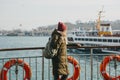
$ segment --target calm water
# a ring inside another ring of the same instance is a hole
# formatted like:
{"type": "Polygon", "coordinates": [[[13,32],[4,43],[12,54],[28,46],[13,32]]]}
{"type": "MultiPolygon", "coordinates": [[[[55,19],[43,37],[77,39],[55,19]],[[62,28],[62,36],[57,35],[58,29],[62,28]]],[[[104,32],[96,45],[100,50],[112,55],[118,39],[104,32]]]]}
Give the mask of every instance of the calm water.
{"type": "MultiPolygon", "coordinates": [[[[48,37],[26,37],[21,36],[17,37],[0,37],[0,46],[1,50],[3,48],[17,48],[32,47],[44,47],[47,41],[48,41],[48,37]]],[[[27,51],[14,51],[0,52],[0,57],[9,57],[13,56],[11,57],[16,56],[30,56],[34,55],[34,56],[40,55],[38,52],[38,50],[33,50],[33,51],[31,50],[27,51]],[[34,52],[34,54],[32,53],[34,52]]]]}
{"type": "Polygon", "coordinates": [[[20,36],[18,37],[0,37],[0,48],[14,48],[19,47],[17,48],[22,47],[36,47],[45,46],[45,44],[48,39],[48,37],[24,37],[20,36]]]}

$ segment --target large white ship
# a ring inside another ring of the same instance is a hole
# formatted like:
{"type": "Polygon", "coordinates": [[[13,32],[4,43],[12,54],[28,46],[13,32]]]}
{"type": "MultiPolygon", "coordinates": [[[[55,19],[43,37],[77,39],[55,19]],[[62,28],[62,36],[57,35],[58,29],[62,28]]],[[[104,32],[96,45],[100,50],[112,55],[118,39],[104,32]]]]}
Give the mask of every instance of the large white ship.
{"type": "MultiPolygon", "coordinates": [[[[97,20],[95,29],[91,29],[87,30],[83,28],[78,28],[80,29],[73,30],[68,33],[68,41],[72,43],[79,43],[83,46],[120,46],[120,30],[112,30],[112,28],[110,24],[111,23],[102,23],[101,20],[101,13],[104,11],[99,11],[99,15],[98,20],[97,20]]],[[[117,51],[118,53],[120,52],[120,48],[116,48],[112,49],[108,48],[107,49],[103,49],[102,51],[107,52],[117,51]]]]}

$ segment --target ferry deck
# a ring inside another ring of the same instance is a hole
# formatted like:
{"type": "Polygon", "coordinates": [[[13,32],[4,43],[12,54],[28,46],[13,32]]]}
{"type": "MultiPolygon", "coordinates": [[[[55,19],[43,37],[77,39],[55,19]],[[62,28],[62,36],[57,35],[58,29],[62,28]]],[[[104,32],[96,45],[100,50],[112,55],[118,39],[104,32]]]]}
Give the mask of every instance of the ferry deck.
{"type": "MultiPolygon", "coordinates": [[[[77,61],[77,65],[79,66],[79,70],[78,72],[79,74],[76,79],[74,76],[77,75],[75,71],[76,71],[75,64],[70,62],[69,63],[70,74],[69,75],[68,80],[120,80],[120,60],[120,54],[110,53],[95,53],[92,51],[96,48],[120,48],[120,46],[109,46],[85,47],[77,47],[71,46],[73,47],[68,47],[68,49],[88,48],[90,49],[90,52],[85,54],[85,53],[80,52],[76,53],[77,52],[69,53],[68,52],[68,56],[74,57],[72,58],[77,61]],[[105,61],[106,56],[107,56],[108,59],[105,61]],[[104,65],[103,64],[104,62],[104,65]]],[[[16,48],[4,49],[0,49],[0,53],[4,53],[7,52],[11,53],[15,51],[20,51],[22,52],[23,50],[28,51],[33,51],[33,55],[35,50],[36,52],[36,50],[40,52],[39,54],[41,55],[37,56],[30,56],[14,57],[10,57],[0,58],[0,71],[1,69],[0,76],[0,80],[53,80],[52,68],[52,64],[50,59],[47,59],[42,56],[43,55],[42,52],[44,48],[45,47],[33,47],[29,48],[16,48]],[[22,62],[18,62],[19,60],[24,61],[22,62]],[[14,60],[16,61],[11,61],[14,60]]],[[[28,53],[27,55],[29,55],[28,53]]]]}

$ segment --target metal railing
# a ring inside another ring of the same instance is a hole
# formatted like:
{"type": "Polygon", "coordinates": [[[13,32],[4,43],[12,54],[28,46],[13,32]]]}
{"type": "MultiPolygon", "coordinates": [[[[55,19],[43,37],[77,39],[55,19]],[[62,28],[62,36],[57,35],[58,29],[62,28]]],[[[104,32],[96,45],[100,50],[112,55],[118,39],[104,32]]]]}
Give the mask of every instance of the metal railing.
{"type": "MultiPolygon", "coordinates": [[[[43,47],[36,47],[32,48],[20,48],[4,49],[0,49],[0,54],[4,54],[3,58],[1,55],[0,60],[0,69],[1,71],[7,69],[2,66],[6,64],[5,63],[11,60],[15,59],[16,61],[20,59],[24,62],[28,64],[31,70],[32,74],[31,75],[31,79],[29,80],[53,80],[52,68],[52,64],[50,59],[45,59],[42,55],[42,50],[45,48],[43,47]],[[19,54],[23,53],[22,54],[22,55],[19,54]]],[[[118,55],[120,54],[110,53],[105,53],[101,52],[99,53],[95,53],[94,49],[99,48],[99,49],[108,48],[120,48],[120,46],[110,46],[92,47],[81,47],[69,46],[68,48],[72,50],[72,52],[68,50],[68,56],[72,56],[73,57],[79,62],[80,68],[80,72],[79,79],[77,80],[104,80],[102,75],[101,74],[100,69],[100,65],[102,62],[105,56],[113,55],[118,55]],[[90,49],[90,52],[79,50],[77,49],[79,48],[86,49],[90,49]]],[[[21,66],[23,63],[19,64],[15,64],[11,66],[10,67],[10,68],[6,70],[7,72],[7,79],[10,80],[24,80],[26,72],[25,71],[23,66],[21,66]]],[[[115,60],[113,60],[108,64],[106,68],[106,72],[111,76],[113,76],[115,77],[120,75],[120,65],[119,61],[115,60]]],[[[70,64],[69,63],[69,68],[70,72],[69,76],[70,78],[73,74],[74,70],[74,66],[70,64]]],[[[12,64],[12,61],[11,63],[8,64],[12,64]]]]}

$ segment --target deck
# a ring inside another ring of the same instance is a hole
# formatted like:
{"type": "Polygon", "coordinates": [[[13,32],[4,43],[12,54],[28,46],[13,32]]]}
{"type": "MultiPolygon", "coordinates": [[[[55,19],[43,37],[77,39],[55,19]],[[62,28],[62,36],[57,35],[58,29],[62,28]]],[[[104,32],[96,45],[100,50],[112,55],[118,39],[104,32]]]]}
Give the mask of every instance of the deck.
{"type": "MultiPolygon", "coordinates": [[[[47,59],[42,56],[42,50],[45,48],[43,47],[34,47],[30,48],[18,48],[4,49],[0,49],[0,54],[3,54],[7,52],[10,53],[15,52],[15,53],[24,51],[27,52],[29,51],[33,52],[34,55],[35,51],[38,51],[40,55],[36,56],[29,56],[29,53],[27,53],[27,56],[8,57],[1,57],[0,60],[0,69],[2,74],[2,70],[4,71],[4,75],[1,76],[8,78],[6,79],[11,80],[53,80],[52,68],[52,64],[50,59],[47,59]],[[24,68],[25,64],[23,62],[27,63],[30,68],[31,72],[30,75],[27,75],[31,78],[25,78],[26,72],[27,74],[29,73],[24,71],[25,67],[24,68]],[[22,63],[18,62],[14,64],[12,63],[15,63],[9,60],[11,60],[12,59],[18,61],[19,59],[23,61],[22,63]],[[6,66],[10,67],[9,69],[3,68],[3,64],[4,66],[6,62],[8,62],[9,61],[11,62],[6,66]],[[12,64],[13,65],[8,65],[10,64],[12,64]]],[[[117,56],[120,55],[120,54],[110,53],[100,53],[94,54],[93,50],[97,48],[120,48],[120,46],[110,46],[92,47],[77,47],[71,46],[73,47],[68,47],[68,49],[88,48],[90,49],[90,52],[86,54],[78,53],[74,52],[72,53],[68,53],[68,56],[71,56],[78,61],[78,65],[80,66],[80,72],[78,80],[104,80],[103,76],[101,74],[100,70],[100,66],[102,62],[106,55],[107,56],[113,55],[117,56]]],[[[109,75],[109,76],[116,77],[120,75],[120,62],[119,64],[120,59],[115,59],[111,61],[110,62],[106,68],[106,73],[110,74],[109,75]]],[[[69,79],[72,75],[73,77],[74,68],[73,64],[70,64],[69,62],[69,71],[70,69],[69,79]]],[[[77,80],[73,78],[72,80],[77,80]]],[[[2,78],[1,80],[3,80],[2,78]]]]}

